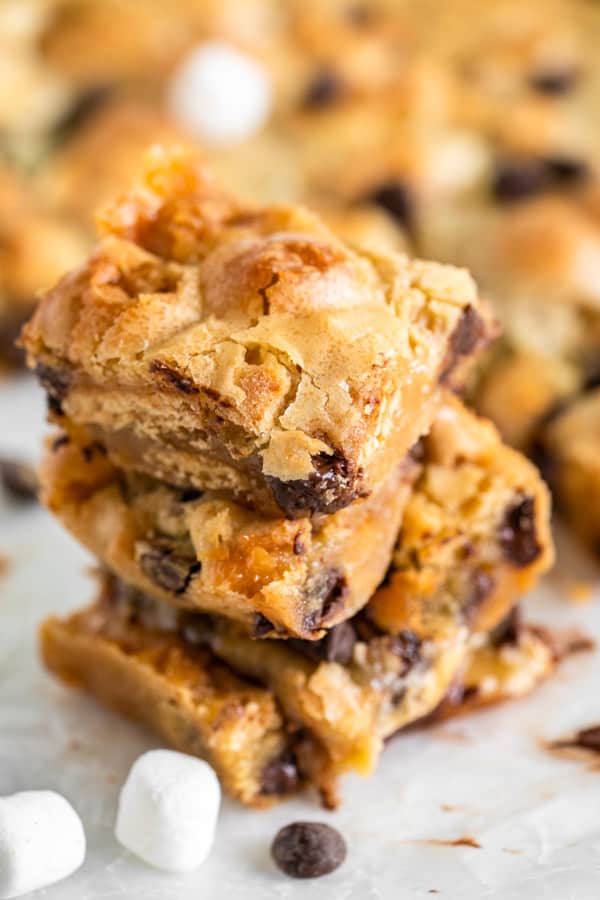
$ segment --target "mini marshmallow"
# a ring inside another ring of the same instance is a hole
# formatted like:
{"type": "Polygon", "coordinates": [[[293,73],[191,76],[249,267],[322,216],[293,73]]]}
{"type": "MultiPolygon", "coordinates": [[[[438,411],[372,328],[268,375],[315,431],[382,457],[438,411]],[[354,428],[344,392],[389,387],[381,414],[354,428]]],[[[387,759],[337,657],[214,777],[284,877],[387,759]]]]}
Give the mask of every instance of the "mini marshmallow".
{"type": "Polygon", "coordinates": [[[234,47],[222,42],[211,42],[199,46],[189,54],[176,71],[172,79],[168,93],[170,109],[178,121],[200,139],[215,146],[232,146],[253,135],[264,125],[270,113],[272,102],[272,90],[269,75],[259,62],[234,47]]]}
{"type": "Polygon", "coordinates": [[[178,752],[167,750],[152,750],[139,757],[132,767],[120,794],[115,831],[118,842],[152,866],[171,872],[187,872],[198,868],[208,856],[213,842],[221,796],[219,781],[213,769],[204,761],[178,752]]]}
{"type": "Polygon", "coordinates": [[[81,866],[85,856],[86,843],[84,830],[80,818],[65,798],[55,792],[42,790],[23,792],[0,798],[0,900],[17,897],[65,878],[81,866]]]}

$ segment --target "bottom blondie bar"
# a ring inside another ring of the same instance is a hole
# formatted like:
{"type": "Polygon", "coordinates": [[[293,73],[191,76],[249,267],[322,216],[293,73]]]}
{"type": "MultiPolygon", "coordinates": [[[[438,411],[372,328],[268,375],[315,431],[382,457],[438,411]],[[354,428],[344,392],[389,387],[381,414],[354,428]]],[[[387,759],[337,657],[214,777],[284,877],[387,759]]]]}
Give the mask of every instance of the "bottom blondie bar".
{"type": "MultiPolygon", "coordinates": [[[[312,785],[318,788],[325,806],[337,805],[336,779],[342,768],[330,756],[331,745],[322,739],[327,731],[349,726],[351,739],[381,750],[384,740],[408,722],[430,721],[479,706],[525,695],[552,671],[556,660],[544,637],[528,626],[502,627],[473,643],[457,665],[449,665],[443,674],[438,668],[437,689],[431,689],[431,679],[421,665],[405,683],[412,696],[412,715],[384,715],[376,720],[377,699],[386,692],[386,669],[367,686],[353,683],[349,668],[327,661],[312,666],[299,655],[295,665],[281,673],[290,690],[305,691],[306,707],[297,711],[304,722],[283,710],[275,691],[242,678],[199,642],[182,614],[147,598],[107,575],[96,603],[66,620],[50,619],[41,627],[42,655],[47,666],[71,685],[88,690],[113,709],[154,729],[167,743],[184,752],[205,757],[212,763],[228,793],[246,805],[263,807],[312,785]],[[303,723],[310,719],[315,727],[312,731],[303,723]],[[324,723],[320,735],[315,725],[324,723]]],[[[381,636],[355,642],[355,655],[371,658],[371,675],[375,674],[377,656],[383,661],[385,652],[381,636]]],[[[404,668],[410,668],[410,642],[401,636],[399,642],[404,648],[404,668]]],[[[390,643],[386,653],[402,658],[390,643]]]]}

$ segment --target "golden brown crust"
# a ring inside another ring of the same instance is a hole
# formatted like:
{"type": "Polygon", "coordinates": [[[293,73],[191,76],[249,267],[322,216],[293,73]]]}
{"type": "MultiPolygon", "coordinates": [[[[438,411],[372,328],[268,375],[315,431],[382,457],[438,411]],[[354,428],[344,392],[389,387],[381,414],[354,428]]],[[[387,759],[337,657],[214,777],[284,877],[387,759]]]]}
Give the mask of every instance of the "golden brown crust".
{"type": "Polygon", "coordinates": [[[204,169],[193,165],[185,154],[156,151],[149,159],[145,180],[102,216],[106,236],[86,265],[49,292],[23,335],[31,363],[53,372],[66,387],[58,401],[63,413],[77,424],[92,427],[118,463],[187,486],[212,487],[227,480],[233,493],[270,513],[279,508],[291,517],[309,512],[333,512],[374,487],[427,429],[435,410],[437,381],[486,340],[486,324],[474,286],[466,272],[396,256],[354,252],[333,236],[315,216],[300,208],[243,209],[221,193],[204,169]]]}

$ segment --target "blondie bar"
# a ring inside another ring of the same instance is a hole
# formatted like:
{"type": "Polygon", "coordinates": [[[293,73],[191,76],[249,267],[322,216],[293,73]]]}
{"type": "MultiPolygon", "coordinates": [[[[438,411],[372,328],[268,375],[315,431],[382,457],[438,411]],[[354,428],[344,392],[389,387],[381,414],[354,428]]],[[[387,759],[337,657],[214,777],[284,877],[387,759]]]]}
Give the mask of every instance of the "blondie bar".
{"type": "Polygon", "coordinates": [[[294,207],[243,208],[221,192],[205,169],[184,153],[155,149],[148,159],[144,180],[109,208],[100,219],[105,236],[85,265],[64,279],[44,297],[23,338],[30,360],[47,392],[55,419],[86,428],[91,440],[101,441],[116,464],[187,488],[220,489],[254,509],[293,517],[333,512],[372,492],[429,427],[436,409],[439,383],[451,381],[455,367],[487,341],[490,317],[466,271],[387,254],[350,250],[309,211],[294,207]]]}
{"type": "Polygon", "coordinates": [[[49,440],[42,469],[43,501],[74,536],[120,577],[159,599],[190,609],[201,609],[236,619],[256,636],[289,635],[308,639],[322,637],[324,630],[351,616],[366,603],[386,572],[411,487],[420,465],[410,454],[369,497],[359,500],[331,515],[291,520],[257,515],[216,492],[183,489],[115,468],[99,443],[80,444],[63,434],[49,440]]]}
{"type": "Polygon", "coordinates": [[[556,409],[538,431],[535,448],[540,466],[552,489],[558,511],[563,515],[573,529],[597,556],[600,551],[600,387],[595,387],[567,401],[556,409]]]}

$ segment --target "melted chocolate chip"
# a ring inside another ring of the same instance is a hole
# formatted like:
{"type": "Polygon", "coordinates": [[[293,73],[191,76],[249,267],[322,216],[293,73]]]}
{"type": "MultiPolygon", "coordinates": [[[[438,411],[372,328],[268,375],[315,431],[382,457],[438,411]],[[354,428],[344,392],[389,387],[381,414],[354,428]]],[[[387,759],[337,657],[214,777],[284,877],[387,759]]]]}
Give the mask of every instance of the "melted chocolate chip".
{"type": "Polygon", "coordinates": [[[421,651],[422,641],[416,633],[410,630],[405,629],[392,637],[390,643],[390,648],[394,654],[400,658],[405,665],[405,673],[418,663],[421,657],[421,651]]]}
{"type": "Polygon", "coordinates": [[[549,174],[546,166],[537,159],[522,159],[520,160],[505,160],[498,164],[492,183],[492,193],[497,200],[503,202],[516,202],[537,195],[547,188],[549,181],[549,174]]]}
{"type": "Polygon", "coordinates": [[[70,445],[70,439],[67,435],[63,434],[58,437],[53,441],[52,445],[52,449],[54,452],[58,451],[61,447],[70,445]]]}
{"type": "Polygon", "coordinates": [[[35,369],[35,373],[41,385],[47,393],[49,410],[57,415],[62,415],[62,403],[66,397],[70,386],[70,373],[65,370],[60,370],[46,365],[42,363],[38,363],[35,369]]]}
{"type": "Polygon", "coordinates": [[[303,100],[304,107],[310,109],[327,107],[334,104],[344,94],[344,84],[336,73],[331,69],[327,68],[323,68],[308,85],[303,100]]]}
{"type": "Polygon", "coordinates": [[[183,593],[187,588],[194,574],[200,571],[202,563],[177,553],[171,548],[160,543],[139,542],[136,546],[136,556],[142,570],[147,577],[157,585],[167,591],[177,594],[183,593]]]}
{"type": "Polygon", "coordinates": [[[485,324],[482,318],[471,305],[467,305],[464,310],[450,338],[448,356],[440,377],[442,383],[446,382],[462,357],[471,355],[485,337],[485,324]]]}
{"type": "Polygon", "coordinates": [[[351,622],[343,622],[330,629],[325,637],[317,641],[291,639],[287,642],[292,647],[311,659],[320,661],[335,662],[345,665],[351,661],[356,640],[356,634],[351,622]]]}
{"type": "Polygon", "coordinates": [[[306,631],[311,631],[324,626],[327,622],[343,604],[344,598],[348,590],[347,578],[340,570],[330,569],[323,574],[316,583],[311,586],[310,594],[313,599],[321,599],[320,609],[312,612],[305,617],[304,624],[306,631]]]}
{"type": "Polygon", "coordinates": [[[508,614],[493,630],[490,634],[489,641],[495,647],[500,647],[504,645],[517,645],[519,641],[519,637],[521,629],[521,614],[518,607],[514,607],[508,614]]]}
{"type": "Polygon", "coordinates": [[[34,468],[28,464],[11,459],[0,458],[0,480],[6,492],[15,500],[22,502],[29,502],[37,499],[38,485],[38,479],[34,468]]]}
{"type": "Polygon", "coordinates": [[[343,837],[329,825],[313,822],[296,822],[282,828],[277,834],[271,846],[271,855],[278,868],[291,877],[298,878],[310,878],[319,877],[331,873],[343,863],[346,857],[346,846],[343,837]]]}
{"type": "Polygon", "coordinates": [[[99,441],[94,441],[81,448],[81,454],[86,462],[91,462],[95,455],[106,456],[107,452],[104,446],[99,441]]]}
{"type": "Polygon", "coordinates": [[[356,471],[350,462],[340,453],[327,454],[323,452],[312,457],[314,471],[307,479],[284,481],[272,476],[267,476],[267,481],[277,503],[287,517],[294,519],[317,513],[331,514],[348,505],[360,495],[360,487],[361,471],[356,471]]]}
{"type": "Polygon", "coordinates": [[[165,363],[160,360],[153,360],[150,364],[150,372],[161,375],[166,381],[179,391],[186,394],[195,394],[199,392],[192,380],[177,371],[165,363]]]}
{"type": "Polygon", "coordinates": [[[578,732],[573,740],[573,745],[577,746],[600,753],[600,726],[591,726],[578,732]]]}
{"type": "Polygon", "coordinates": [[[533,562],[541,554],[541,548],[538,542],[535,527],[535,502],[532,497],[526,496],[507,510],[499,530],[498,538],[505,557],[517,567],[524,567],[533,562]]]}
{"type": "Polygon", "coordinates": [[[190,488],[182,490],[180,496],[180,500],[182,503],[186,503],[195,501],[201,498],[204,492],[196,489],[190,488]]]}
{"type": "Polygon", "coordinates": [[[391,214],[396,221],[410,232],[414,231],[414,205],[411,193],[408,187],[401,180],[392,179],[377,186],[365,199],[381,207],[391,214]]]}
{"type": "Polygon", "coordinates": [[[255,617],[253,628],[253,636],[256,638],[262,638],[275,630],[275,626],[264,615],[257,613],[255,617]]]}
{"type": "Polygon", "coordinates": [[[579,72],[573,68],[550,68],[548,67],[534,72],[530,78],[530,84],[533,89],[542,94],[551,96],[560,95],[570,92],[574,87],[579,77],[579,72]]]}
{"type": "Polygon", "coordinates": [[[262,774],[262,793],[269,796],[274,795],[283,795],[292,793],[299,787],[300,781],[300,776],[296,760],[292,751],[289,751],[267,764],[262,774]]]}
{"type": "Polygon", "coordinates": [[[302,535],[299,531],[294,537],[293,546],[293,553],[296,555],[302,555],[306,552],[306,548],[304,543],[302,539],[302,535]]]}

